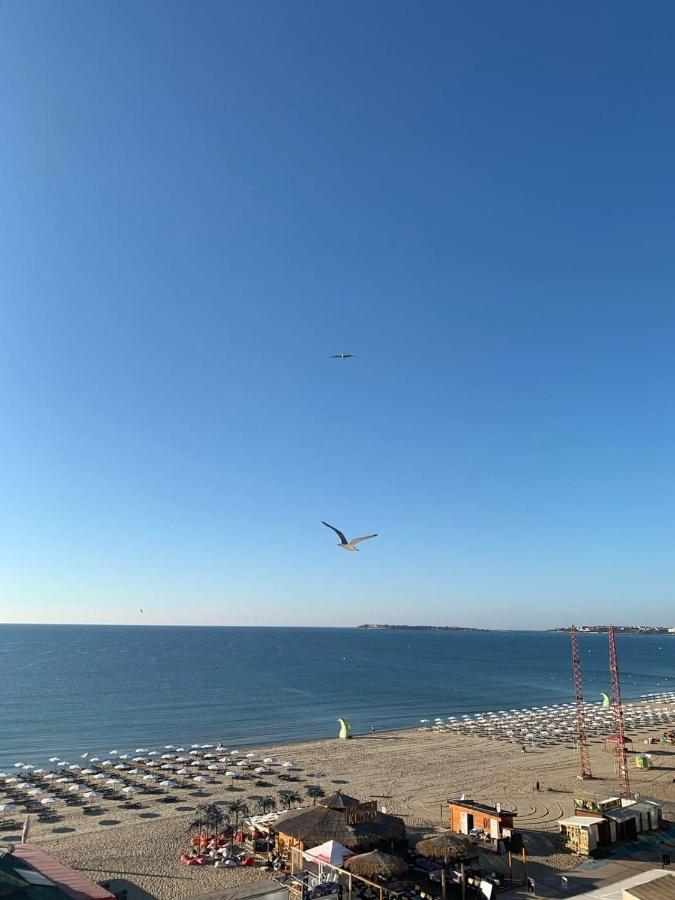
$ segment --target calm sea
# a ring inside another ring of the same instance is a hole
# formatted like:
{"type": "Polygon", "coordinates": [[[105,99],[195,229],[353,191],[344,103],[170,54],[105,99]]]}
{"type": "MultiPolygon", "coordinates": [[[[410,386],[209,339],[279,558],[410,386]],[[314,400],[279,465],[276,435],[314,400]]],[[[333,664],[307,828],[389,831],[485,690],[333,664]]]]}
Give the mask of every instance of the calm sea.
{"type": "MultiPolygon", "coordinates": [[[[0,766],[21,759],[44,762],[47,755],[73,756],[85,751],[105,754],[109,749],[221,741],[229,748],[337,735],[339,715],[350,719],[355,731],[418,726],[420,719],[567,701],[573,698],[568,635],[525,632],[364,631],[351,629],[137,627],[0,625],[0,766]]],[[[621,636],[617,640],[625,698],[675,687],[675,637],[621,636]]],[[[586,699],[594,700],[609,687],[607,636],[583,635],[580,640],[586,699]]]]}

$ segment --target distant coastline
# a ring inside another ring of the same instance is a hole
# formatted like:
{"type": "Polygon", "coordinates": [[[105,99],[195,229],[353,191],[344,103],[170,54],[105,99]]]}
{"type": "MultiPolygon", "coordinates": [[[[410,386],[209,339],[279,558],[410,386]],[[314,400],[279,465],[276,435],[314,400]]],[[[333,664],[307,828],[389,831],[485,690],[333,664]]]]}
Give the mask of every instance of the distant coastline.
{"type": "Polygon", "coordinates": [[[486,632],[491,630],[474,627],[446,626],[432,625],[406,625],[384,624],[363,624],[356,627],[359,629],[374,630],[404,630],[427,631],[475,632],[486,632]]]}
{"type": "MultiPolygon", "coordinates": [[[[652,635],[660,635],[675,634],[675,627],[659,626],[631,625],[615,625],[614,629],[617,634],[626,634],[637,635],[641,634],[652,635]]],[[[582,633],[608,633],[609,629],[609,625],[594,625],[592,626],[564,626],[553,629],[549,629],[549,633],[569,633],[575,627],[577,632],[582,633]]]]}

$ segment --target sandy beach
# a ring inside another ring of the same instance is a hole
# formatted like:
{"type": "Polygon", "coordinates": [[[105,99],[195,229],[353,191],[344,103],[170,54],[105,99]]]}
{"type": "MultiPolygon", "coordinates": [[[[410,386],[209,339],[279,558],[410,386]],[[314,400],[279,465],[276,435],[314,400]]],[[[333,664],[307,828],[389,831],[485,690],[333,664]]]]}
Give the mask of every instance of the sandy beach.
{"type": "MultiPolygon", "coordinates": [[[[554,870],[569,870],[579,862],[574,856],[557,853],[556,820],[572,813],[574,795],[606,796],[616,793],[613,755],[604,750],[601,739],[591,741],[590,750],[594,781],[581,784],[577,777],[578,761],[573,747],[568,744],[526,751],[510,743],[431,730],[411,730],[359,736],[349,741],[325,740],[262,748],[260,753],[294,761],[299,781],[288,784],[271,775],[272,788],[260,788],[241,780],[233,791],[228,778],[182,795],[179,803],[170,807],[148,797],[140,810],[123,809],[119,803],[105,802],[105,813],[95,818],[84,817],[81,808],[67,809],[58,823],[33,823],[30,839],[97,880],[123,877],[151,895],[172,900],[265,877],[260,870],[242,869],[186,868],[177,861],[187,842],[187,828],[199,803],[242,799],[262,794],[275,796],[278,789],[291,788],[302,795],[307,785],[317,783],[327,791],[341,788],[360,799],[375,799],[390,812],[403,817],[408,827],[420,832],[439,828],[444,800],[464,792],[476,801],[497,802],[517,812],[516,826],[525,831],[532,871],[541,876],[554,870]]],[[[665,818],[675,819],[674,747],[670,745],[643,746],[647,733],[631,732],[634,748],[654,753],[655,768],[640,771],[630,761],[631,790],[663,801],[665,818]]]]}

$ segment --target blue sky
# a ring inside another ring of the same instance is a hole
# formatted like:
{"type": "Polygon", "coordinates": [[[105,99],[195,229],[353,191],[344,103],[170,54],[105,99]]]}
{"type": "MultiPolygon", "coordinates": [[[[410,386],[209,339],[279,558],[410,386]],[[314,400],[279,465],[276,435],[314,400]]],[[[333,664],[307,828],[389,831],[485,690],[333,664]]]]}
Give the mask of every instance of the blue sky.
{"type": "Polygon", "coordinates": [[[673,116],[675,11],[668,3],[493,3],[39,2],[0,3],[0,621],[351,625],[369,621],[523,627],[615,620],[672,624],[675,496],[674,331],[675,122],[673,116]],[[351,534],[380,533],[356,555],[340,552],[322,518],[351,534]],[[327,357],[342,350],[360,357],[345,364],[327,357]]]}

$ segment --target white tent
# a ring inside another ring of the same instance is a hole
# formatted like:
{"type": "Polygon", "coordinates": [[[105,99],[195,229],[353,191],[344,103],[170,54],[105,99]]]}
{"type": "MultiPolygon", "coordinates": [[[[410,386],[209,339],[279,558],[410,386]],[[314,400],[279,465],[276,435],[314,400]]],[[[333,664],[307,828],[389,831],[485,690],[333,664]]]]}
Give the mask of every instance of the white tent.
{"type": "Polygon", "coordinates": [[[322,844],[304,852],[304,857],[317,862],[324,862],[329,863],[340,868],[347,859],[354,855],[353,852],[335,840],[330,840],[322,844]]]}

